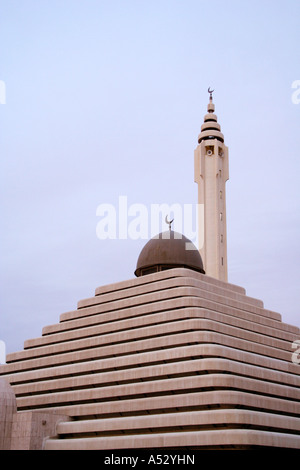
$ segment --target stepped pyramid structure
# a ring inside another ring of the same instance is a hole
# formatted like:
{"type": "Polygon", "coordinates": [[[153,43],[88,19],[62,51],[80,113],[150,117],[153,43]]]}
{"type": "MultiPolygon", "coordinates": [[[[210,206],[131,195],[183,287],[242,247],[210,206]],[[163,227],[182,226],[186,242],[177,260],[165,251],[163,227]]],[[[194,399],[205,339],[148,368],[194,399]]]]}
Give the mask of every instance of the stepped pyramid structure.
{"type": "Polygon", "coordinates": [[[263,301],[246,296],[245,289],[208,275],[200,253],[186,237],[173,231],[168,231],[150,240],[139,254],[134,278],[97,288],[93,297],[79,301],[76,309],[62,314],[58,324],[45,326],[40,337],[25,341],[24,350],[7,355],[7,364],[0,367],[1,412],[0,417],[0,447],[13,449],[80,450],[177,449],[247,449],[251,448],[300,449],[300,365],[292,359],[292,344],[300,338],[300,328],[283,322],[280,314],[264,308],[263,301]]]}
{"type": "MultiPolygon", "coordinates": [[[[7,356],[7,364],[1,367],[1,375],[10,383],[16,397],[17,411],[15,428],[34,415],[47,422],[57,415],[59,419],[54,435],[44,442],[44,448],[50,449],[213,448],[250,448],[255,447],[300,448],[300,366],[291,361],[291,345],[299,335],[299,328],[282,323],[280,314],[264,309],[261,301],[246,296],[244,289],[209,277],[193,269],[177,267],[96,289],[95,296],[79,302],[76,310],[61,315],[59,323],[44,328],[42,337],[26,341],[24,350],[7,356]]],[[[14,445],[18,448],[20,436],[14,445]]]]}

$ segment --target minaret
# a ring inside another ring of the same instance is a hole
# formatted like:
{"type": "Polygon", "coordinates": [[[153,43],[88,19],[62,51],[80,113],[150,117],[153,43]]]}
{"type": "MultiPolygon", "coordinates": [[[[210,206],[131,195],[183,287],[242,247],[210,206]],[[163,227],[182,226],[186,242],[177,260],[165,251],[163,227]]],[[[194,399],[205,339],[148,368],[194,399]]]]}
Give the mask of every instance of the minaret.
{"type": "Polygon", "coordinates": [[[226,224],[226,203],[225,184],[229,177],[228,162],[228,149],[224,143],[224,135],[220,132],[221,128],[217,121],[217,117],[214,113],[215,107],[213,103],[212,92],[209,87],[210,98],[207,108],[208,113],[204,116],[204,122],[201,127],[201,132],[198,137],[198,145],[194,153],[194,171],[195,181],[198,185],[198,204],[204,205],[204,227],[199,226],[199,248],[206,274],[213,277],[227,282],[227,247],[226,224]]]}

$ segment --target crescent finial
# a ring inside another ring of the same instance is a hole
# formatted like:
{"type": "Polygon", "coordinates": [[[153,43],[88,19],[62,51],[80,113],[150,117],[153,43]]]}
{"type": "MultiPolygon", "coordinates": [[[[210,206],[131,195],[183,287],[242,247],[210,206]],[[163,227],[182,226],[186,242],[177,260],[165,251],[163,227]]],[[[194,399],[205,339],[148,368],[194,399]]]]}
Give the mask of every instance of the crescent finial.
{"type": "Polygon", "coordinates": [[[168,221],[168,217],[166,214],[165,221],[169,226],[169,230],[171,231],[171,225],[174,220],[174,218],[170,221],[168,221]]]}
{"type": "Polygon", "coordinates": [[[209,94],[210,92],[210,99],[212,99],[212,94],[214,91],[215,90],[211,90],[209,86],[208,91],[209,94]]]}

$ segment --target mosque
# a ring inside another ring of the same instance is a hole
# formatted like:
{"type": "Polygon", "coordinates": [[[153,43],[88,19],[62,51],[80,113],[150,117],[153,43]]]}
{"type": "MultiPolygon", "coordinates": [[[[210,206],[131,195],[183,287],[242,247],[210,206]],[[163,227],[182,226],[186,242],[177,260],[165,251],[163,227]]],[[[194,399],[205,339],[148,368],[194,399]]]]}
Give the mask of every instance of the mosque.
{"type": "Polygon", "coordinates": [[[215,111],[212,92],[209,88],[209,102],[195,152],[195,180],[198,185],[198,203],[204,205],[204,243],[199,251],[184,235],[173,231],[170,223],[166,230],[146,243],[138,258],[134,278],[96,288],[94,296],[79,301],[75,310],[61,314],[58,323],[44,327],[40,337],[25,341],[23,350],[7,355],[6,364],[0,366],[0,448],[16,450],[65,450],[176,449],[300,449],[300,365],[292,360],[292,345],[300,336],[299,327],[284,323],[279,313],[265,309],[262,301],[248,296],[244,288],[229,283],[227,277],[226,196],[225,186],[228,179],[228,152],[215,111]]]}

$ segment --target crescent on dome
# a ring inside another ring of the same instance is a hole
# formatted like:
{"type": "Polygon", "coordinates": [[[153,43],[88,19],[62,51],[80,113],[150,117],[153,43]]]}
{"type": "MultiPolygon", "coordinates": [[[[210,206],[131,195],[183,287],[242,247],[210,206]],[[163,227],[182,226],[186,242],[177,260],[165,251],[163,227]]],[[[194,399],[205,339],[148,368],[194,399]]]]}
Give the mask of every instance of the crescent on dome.
{"type": "Polygon", "coordinates": [[[166,214],[165,221],[169,226],[169,230],[171,231],[171,225],[174,220],[174,218],[170,221],[169,222],[168,217],[166,214]]]}

